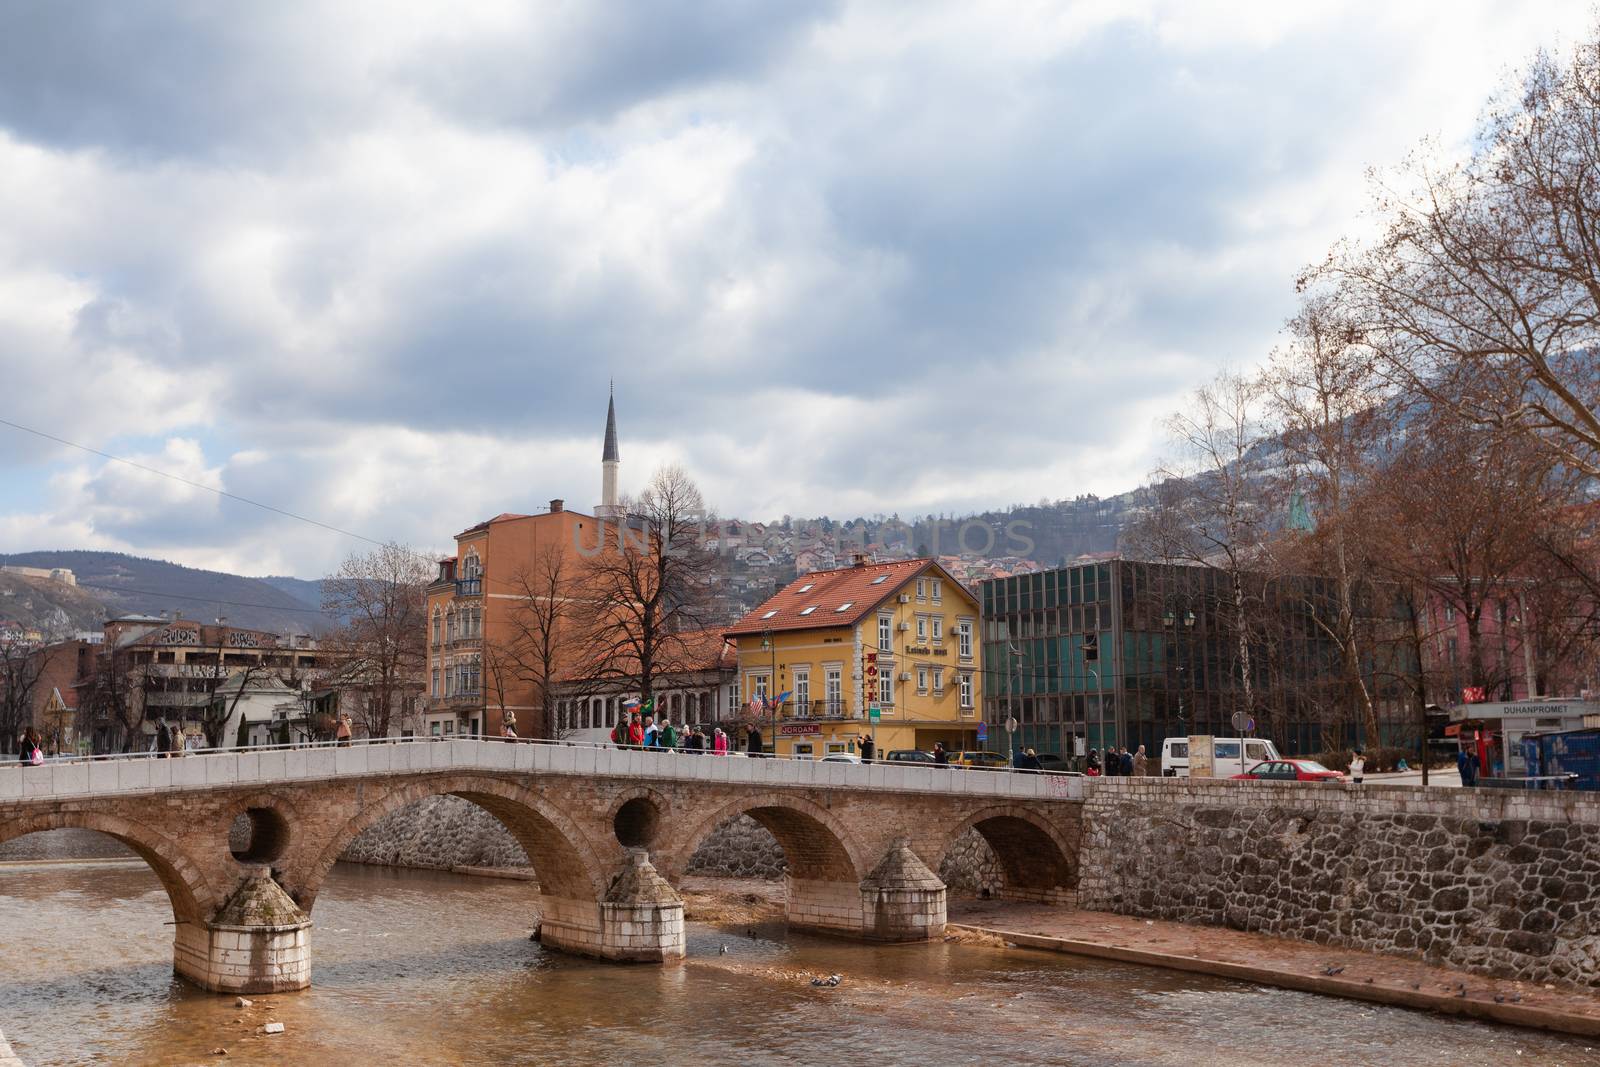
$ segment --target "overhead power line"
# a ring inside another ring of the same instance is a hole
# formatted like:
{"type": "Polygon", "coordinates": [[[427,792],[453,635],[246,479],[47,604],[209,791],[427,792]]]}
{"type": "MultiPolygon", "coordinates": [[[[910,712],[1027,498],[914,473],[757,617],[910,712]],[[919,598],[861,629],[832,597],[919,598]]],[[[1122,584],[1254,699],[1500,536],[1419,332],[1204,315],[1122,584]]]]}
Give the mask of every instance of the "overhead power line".
{"type": "Polygon", "coordinates": [[[208,485],[91,447],[5,419],[0,417],[0,424],[69,447],[151,474],[242,503],[331,532],[383,547],[385,542],[280,508],[208,485]]]}

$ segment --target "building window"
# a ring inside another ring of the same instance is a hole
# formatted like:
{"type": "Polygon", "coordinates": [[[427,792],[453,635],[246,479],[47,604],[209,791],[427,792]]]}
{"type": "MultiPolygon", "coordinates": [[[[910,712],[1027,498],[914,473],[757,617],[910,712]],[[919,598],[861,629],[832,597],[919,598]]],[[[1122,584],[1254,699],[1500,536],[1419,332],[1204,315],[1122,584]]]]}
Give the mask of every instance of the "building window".
{"type": "Polygon", "coordinates": [[[879,675],[879,702],[883,705],[892,705],[894,701],[893,686],[894,678],[892,674],[886,672],[879,675]]]}
{"type": "Polygon", "coordinates": [[[878,647],[881,652],[892,652],[892,617],[887,615],[880,615],[878,619],[878,647]]]}
{"type": "Polygon", "coordinates": [[[765,704],[769,694],[769,674],[747,674],[747,681],[750,689],[752,700],[758,701],[765,704]]]}
{"type": "Polygon", "coordinates": [[[432,671],[431,688],[431,696],[438,698],[441,694],[440,690],[441,682],[441,672],[439,668],[435,667],[432,671]]]}
{"type": "Polygon", "coordinates": [[[959,704],[962,709],[973,709],[973,698],[972,675],[968,672],[962,672],[959,677],[959,704]]]}
{"type": "Polygon", "coordinates": [[[931,618],[931,635],[933,644],[941,644],[943,637],[943,617],[936,616],[931,618]]]}
{"type": "Polygon", "coordinates": [[[933,690],[936,695],[944,693],[944,672],[942,668],[934,668],[932,672],[933,676],[933,690]]]}
{"type": "Polygon", "coordinates": [[[431,633],[431,645],[438,646],[441,642],[442,618],[440,611],[436,608],[432,616],[431,633]]]}
{"type": "Polygon", "coordinates": [[[469,551],[462,561],[461,568],[461,578],[470,579],[480,577],[482,573],[481,561],[475,551],[469,551]]]}
{"type": "Polygon", "coordinates": [[[796,668],[793,673],[793,685],[796,713],[802,715],[810,714],[809,669],[803,668],[796,668]]]}
{"type": "Polygon", "coordinates": [[[931,600],[935,603],[940,603],[942,596],[942,580],[936,578],[930,580],[931,600]]]}
{"type": "Polygon", "coordinates": [[[958,625],[957,629],[959,649],[959,656],[964,659],[970,659],[972,655],[972,625],[970,621],[963,620],[958,625]]]}
{"type": "Polygon", "coordinates": [[[828,714],[842,714],[842,666],[827,666],[825,670],[825,694],[826,710],[828,714]]]}
{"type": "Polygon", "coordinates": [[[727,688],[727,713],[730,718],[736,717],[739,710],[739,688],[737,684],[730,684],[727,688]]]}
{"type": "Polygon", "coordinates": [[[925,579],[918,578],[916,585],[916,598],[919,602],[926,600],[927,583],[925,579]]]}
{"type": "Polygon", "coordinates": [[[927,626],[928,620],[926,616],[918,615],[916,618],[916,639],[919,644],[924,643],[927,639],[927,626]]]}
{"type": "Polygon", "coordinates": [[[919,667],[916,672],[917,690],[918,694],[926,694],[928,690],[928,672],[927,668],[919,667]]]}

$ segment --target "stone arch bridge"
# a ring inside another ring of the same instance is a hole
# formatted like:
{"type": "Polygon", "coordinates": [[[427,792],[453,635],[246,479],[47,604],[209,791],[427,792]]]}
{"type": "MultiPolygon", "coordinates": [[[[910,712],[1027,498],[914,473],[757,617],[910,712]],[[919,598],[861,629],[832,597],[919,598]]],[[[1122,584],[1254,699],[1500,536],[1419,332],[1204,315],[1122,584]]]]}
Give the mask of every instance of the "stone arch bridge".
{"type": "Polygon", "coordinates": [[[480,805],[505,825],[527,852],[539,883],[540,941],[554,948],[608,959],[660,961],[683,955],[683,907],[674,889],[700,842],[725,820],[747,813],[769,829],[785,851],[788,923],[847,936],[894,941],[923,940],[943,933],[946,889],[934,873],[957,836],[975,828],[1001,861],[1007,896],[1043,902],[1069,901],[1075,893],[1083,797],[1081,779],[921,766],[867,765],[658,753],[548,744],[487,741],[422,741],[290,750],[251,750],[160,759],[125,758],[0,769],[0,842],[38,831],[76,827],[106,833],[127,845],[152,867],[170,896],[175,924],[174,970],[204,988],[228,992],[268,992],[306,987],[310,981],[309,929],[319,889],[348,842],[374,822],[422,798],[449,793],[480,805]],[[242,816],[249,828],[247,843],[230,833],[242,816]]]}

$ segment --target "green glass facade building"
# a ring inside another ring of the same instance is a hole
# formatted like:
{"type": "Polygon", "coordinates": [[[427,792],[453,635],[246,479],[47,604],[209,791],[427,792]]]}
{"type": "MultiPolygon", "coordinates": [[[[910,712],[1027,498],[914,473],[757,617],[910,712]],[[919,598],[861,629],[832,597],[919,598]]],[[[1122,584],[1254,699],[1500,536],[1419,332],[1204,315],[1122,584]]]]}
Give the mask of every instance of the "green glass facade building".
{"type": "MultiPolygon", "coordinates": [[[[1017,722],[1009,744],[1069,756],[1109,746],[1145,747],[1157,759],[1163,738],[1197,733],[1236,736],[1231,716],[1242,709],[1257,720],[1256,734],[1271,738],[1285,754],[1314,752],[1329,744],[1354,745],[1363,741],[1336,643],[1327,637],[1333,592],[1324,578],[1279,578],[1251,590],[1250,618],[1271,620],[1248,641],[1252,695],[1246,702],[1234,595],[1226,572],[1212,568],[1118,559],[1073,566],[982,582],[983,700],[990,750],[1007,751],[1007,722],[1017,722]]],[[[1361,669],[1380,709],[1382,743],[1396,743],[1406,734],[1406,690],[1397,671],[1379,670],[1370,658],[1361,669]]]]}

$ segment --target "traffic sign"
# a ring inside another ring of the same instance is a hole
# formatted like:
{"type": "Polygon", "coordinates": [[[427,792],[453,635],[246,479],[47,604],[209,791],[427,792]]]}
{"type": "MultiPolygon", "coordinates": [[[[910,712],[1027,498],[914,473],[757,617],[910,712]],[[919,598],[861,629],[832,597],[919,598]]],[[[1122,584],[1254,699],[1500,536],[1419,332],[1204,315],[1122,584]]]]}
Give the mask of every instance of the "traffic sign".
{"type": "Polygon", "coordinates": [[[881,707],[873,706],[869,708],[869,722],[876,723],[881,720],[881,707]]]}
{"type": "Polygon", "coordinates": [[[987,722],[980,720],[977,725],[977,738],[979,742],[987,741],[987,722]]]}
{"type": "Polygon", "coordinates": [[[1253,732],[1256,728],[1256,722],[1253,717],[1242,711],[1236,711],[1231,718],[1231,723],[1235,730],[1246,732],[1253,732]]]}

